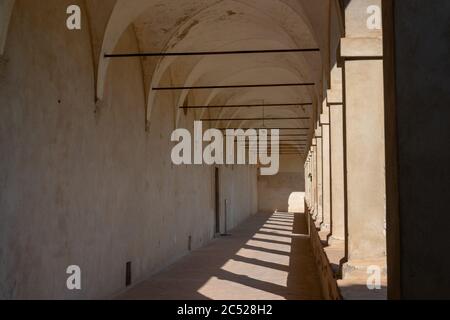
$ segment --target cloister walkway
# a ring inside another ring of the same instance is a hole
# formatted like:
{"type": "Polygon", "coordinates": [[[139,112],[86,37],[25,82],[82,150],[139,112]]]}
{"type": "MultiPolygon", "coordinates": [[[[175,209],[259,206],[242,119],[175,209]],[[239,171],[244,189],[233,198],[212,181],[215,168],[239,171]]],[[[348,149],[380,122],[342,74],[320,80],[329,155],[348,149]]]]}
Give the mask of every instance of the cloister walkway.
{"type": "Polygon", "coordinates": [[[190,254],[158,274],[143,282],[118,297],[120,299],[131,299],[204,300],[208,299],[241,300],[256,300],[261,299],[286,300],[322,299],[318,275],[311,250],[306,218],[304,214],[275,213],[273,214],[258,214],[251,217],[239,227],[232,231],[231,235],[214,240],[209,245],[190,254]]]}

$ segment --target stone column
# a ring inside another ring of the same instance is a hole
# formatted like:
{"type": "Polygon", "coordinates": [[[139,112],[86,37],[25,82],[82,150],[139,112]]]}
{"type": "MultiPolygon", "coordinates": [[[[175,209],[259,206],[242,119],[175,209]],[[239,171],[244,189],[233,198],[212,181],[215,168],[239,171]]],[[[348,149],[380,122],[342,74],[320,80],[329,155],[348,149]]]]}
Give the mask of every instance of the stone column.
{"type": "Polygon", "coordinates": [[[309,151],[304,165],[304,170],[305,188],[305,203],[309,209],[309,151]]]}
{"type": "Polygon", "coordinates": [[[310,178],[311,182],[310,183],[310,204],[312,208],[314,201],[314,162],[314,157],[313,146],[311,146],[310,165],[310,178]]]}
{"type": "Polygon", "coordinates": [[[306,167],[305,178],[307,182],[307,200],[308,208],[312,207],[311,206],[311,149],[308,154],[308,158],[307,160],[306,167]]]}
{"type": "Polygon", "coordinates": [[[320,122],[322,130],[322,194],[323,216],[323,223],[322,228],[325,230],[331,230],[331,222],[332,217],[331,206],[331,186],[330,151],[330,130],[329,111],[329,107],[325,104],[323,112],[320,118],[320,122]]]}
{"type": "Polygon", "coordinates": [[[318,203],[317,198],[317,139],[313,137],[312,148],[313,149],[312,156],[312,181],[312,200],[311,204],[312,208],[312,216],[314,220],[317,218],[317,207],[318,203]]]}
{"type": "Polygon", "coordinates": [[[323,177],[322,154],[322,131],[320,125],[316,132],[316,144],[317,142],[316,151],[316,215],[315,219],[318,227],[322,225],[323,221],[323,177]]]}
{"type": "Polygon", "coordinates": [[[330,135],[331,157],[331,190],[332,196],[331,200],[332,216],[332,239],[341,240],[345,240],[345,190],[344,167],[344,134],[343,103],[342,72],[342,68],[335,68],[332,72],[332,81],[331,90],[328,90],[327,96],[327,100],[330,110],[330,135]]]}
{"type": "Polygon", "coordinates": [[[450,219],[450,189],[449,185],[450,177],[450,125],[449,91],[450,75],[448,57],[450,50],[449,34],[450,26],[450,0],[419,1],[397,0],[383,2],[384,20],[385,79],[387,158],[387,214],[389,295],[389,299],[450,299],[450,243],[449,239],[450,219]]]}
{"type": "Polygon", "coordinates": [[[362,260],[384,258],[386,250],[386,239],[384,233],[384,227],[386,212],[385,189],[385,149],[383,79],[382,36],[381,30],[369,29],[368,22],[367,8],[372,5],[382,6],[379,0],[353,0],[346,6],[346,38],[341,39],[341,55],[345,60],[344,74],[345,82],[346,167],[347,179],[348,254],[349,266],[362,260]]]}

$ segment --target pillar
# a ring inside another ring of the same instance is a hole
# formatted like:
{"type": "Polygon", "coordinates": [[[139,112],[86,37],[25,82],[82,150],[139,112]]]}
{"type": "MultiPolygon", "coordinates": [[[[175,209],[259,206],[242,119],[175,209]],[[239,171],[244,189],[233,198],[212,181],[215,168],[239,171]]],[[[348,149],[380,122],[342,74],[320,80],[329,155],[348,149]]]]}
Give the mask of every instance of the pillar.
{"type": "Polygon", "coordinates": [[[313,200],[313,148],[311,145],[311,149],[310,160],[309,167],[310,185],[310,205],[312,208],[313,200]]]}
{"type": "Polygon", "coordinates": [[[304,166],[304,173],[305,185],[305,200],[306,208],[309,208],[309,157],[310,153],[308,152],[304,166]]]}
{"type": "Polygon", "coordinates": [[[311,205],[311,193],[312,185],[311,187],[312,182],[311,177],[311,166],[312,148],[311,148],[308,154],[307,160],[306,167],[305,177],[307,185],[307,201],[308,209],[310,209],[311,205]]]}
{"type": "Polygon", "coordinates": [[[331,196],[332,224],[332,239],[341,240],[345,240],[345,191],[344,168],[344,134],[343,107],[342,68],[335,68],[332,72],[332,81],[331,90],[328,90],[327,96],[327,100],[330,110],[330,135],[331,165],[331,196]]]}
{"type": "Polygon", "coordinates": [[[384,23],[386,103],[387,183],[388,188],[387,197],[388,273],[389,280],[388,293],[390,299],[450,299],[450,244],[449,240],[450,220],[450,190],[448,182],[450,181],[450,125],[449,92],[450,74],[448,56],[450,49],[449,35],[450,25],[450,1],[446,0],[424,1],[397,0],[393,1],[383,1],[384,23]]]}
{"type": "Polygon", "coordinates": [[[311,202],[312,210],[312,216],[314,220],[317,218],[317,203],[318,205],[317,196],[317,139],[313,137],[312,146],[313,151],[312,154],[312,204],[311,202]]]}
{"type": "Polygon", "coordinates": [[[330,155],[330,131],[329,108],[325,103],[323,108],[323,112],[320,118],[320,122],[322,130],[322,195],[323,217],[323,223],[322,228],[325,230],[330,230],[331,226],[332,213],[331,208],[331,178],[330,155]]]}
{"type": "Polygon", "coordinates": [[[382,41],[382,31],[369,28],[367,9],[373,5],[381,7],[381,0],[351,0],[345,9],[346,25],[346,37],[341,40],[341,56],[345,59],[344,68],[345,90],[345,117],[347,204],[348,255],[349,263],[356,261],[381,258],[385,256],[386,244],[384,225],[386,213],[385,206],[385,149],[384,116],[382,41]]]}
{"type": "Polygon", "coordinates": [[[321,226],[323,222],[323,177],[322,154],[322,131],[320,125],[315,134],[316,138],[316,179],[316,214],[315,218],[317,226],[321,226]]]}

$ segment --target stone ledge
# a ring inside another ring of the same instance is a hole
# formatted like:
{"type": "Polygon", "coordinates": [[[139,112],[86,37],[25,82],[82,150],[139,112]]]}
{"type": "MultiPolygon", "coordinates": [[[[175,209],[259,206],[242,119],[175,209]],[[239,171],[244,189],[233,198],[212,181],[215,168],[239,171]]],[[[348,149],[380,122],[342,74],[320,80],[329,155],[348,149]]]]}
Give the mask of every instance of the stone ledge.
{"type": "Polygon", "coordinates": [[[378,266],[381,268],[382,276],[387,278],[387,263],[386,258],[379,258],[381,259],[359,260],[355,260],[349,261],[343,265],[343,279],[350,278],[356,276],[362,275],[367,278],[367,269],[371,266],[378,266]]]}
{"type": "Polygon", "coordinates": [[[353,58],[376,57],[383,58],[383,43],[382,38],[341,38],[341,55],[344,59],[353,58]]]}
{"type": "Polygon", "coordinates": [[[315,138],[321,138],[322,136],[322,129],[323,128],[319,127],[315,130],[315,138]]]}
{"type": "Polygon", "coordinates": [[[327,91],[327,104],[330,105],[342,105],[343,103],[343,95],[342,90],[333,90],[333,89],[327,91]]]}
{"type": "Polygon", "coordinates": [[[380,259],[360,260],[355,260],[345,263],[342,269],[342,279],[337,281],[342,295],[345,300],[387,300],[387,271],[386,258],[378,258],[380,259]],[[369,267],[375,265],[381,267],[381,289],[370,290],[367,286],[368,275],[367,271],[369,267]]]}
{"type": "Polygon", "coordinates": [[[341,267],[342,262],[345,257],[345,241],[332,238],[329,242],[329,230],[318,231],[314,220],[310,218],[311,230],[311,244],[314,256],[319,273],[324,298],[328,300],[387,300],[387,279],[386,260],[385,258],[347,262],[341,267]],[[369,290],[367,286],[367,267],[373,265],[378,265],[382,267],[381,289],[369,290]]]}
{"type": "Polygon", "coordinates": [[[324,245],[323,241],[324,234],[319,234],[316,228],[315,220],[309,218],[310,222],[311,237],[310,237],[312,249],[315,261],[319,272],[319,276],[322,288],[322,292],[325,299],[330,300],[340,300],[342,299],[337,283],[336,273],[332,266],[327,255],[324,250],[324,245]]]}
{"type": "Polygon", "coordinates": [[[320,124],[323,125],[329,125],[330,123],[330,119],[329,115],[325,114],[321,114],[320,117],[320,124]]]}

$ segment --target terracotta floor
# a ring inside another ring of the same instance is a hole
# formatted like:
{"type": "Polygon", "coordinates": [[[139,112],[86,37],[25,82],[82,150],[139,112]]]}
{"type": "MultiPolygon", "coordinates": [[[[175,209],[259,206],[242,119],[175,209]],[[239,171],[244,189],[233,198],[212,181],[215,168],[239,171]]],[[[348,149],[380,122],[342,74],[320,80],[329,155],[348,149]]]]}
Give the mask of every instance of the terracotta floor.
{"type": "Polygon", "coordinates": [[[318,275],[310,247],[307,225],[303,214],[276,213],[271,215],[259,214],[252,217],[236,229],[232,231],[232,235],[214,240],[207,246],[192,253],[158,274],[131,289],[118,299],[183,300],[201,300],[208,299],[231,300],[251,300],[266,299],[281,300],[318,299],[322,298],[318,275]]]}

